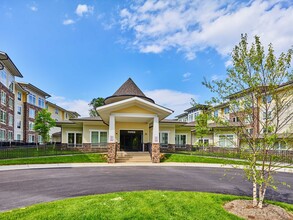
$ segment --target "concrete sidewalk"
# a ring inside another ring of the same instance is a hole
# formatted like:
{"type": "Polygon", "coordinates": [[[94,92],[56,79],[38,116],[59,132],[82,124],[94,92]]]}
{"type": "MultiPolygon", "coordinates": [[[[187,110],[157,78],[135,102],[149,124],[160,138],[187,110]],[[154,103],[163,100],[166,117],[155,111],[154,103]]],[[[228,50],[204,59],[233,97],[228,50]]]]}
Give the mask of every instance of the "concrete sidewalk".
{"type": "MultiPolygon", "coordinates": [[[[103,163],[67,163],[45,164],[38,164],[16,165],[8,165],[0,166],[0,171],[18,170],[35,169],[39,169],[62,168],[67,168],[88,167],[140,167],[144,166],[155,167],[200,167],[213,168],[236,169],[242,169],[246,166],[240,165],[219,164],[199,163],[178,163],[174,162],[156,163],[141,163],[138,162],[134,163],[117,163],[113,164],[103,163]]],[[[279,172],[293,173],[293,168],[281,168],[276,171],[279,172]]]]}

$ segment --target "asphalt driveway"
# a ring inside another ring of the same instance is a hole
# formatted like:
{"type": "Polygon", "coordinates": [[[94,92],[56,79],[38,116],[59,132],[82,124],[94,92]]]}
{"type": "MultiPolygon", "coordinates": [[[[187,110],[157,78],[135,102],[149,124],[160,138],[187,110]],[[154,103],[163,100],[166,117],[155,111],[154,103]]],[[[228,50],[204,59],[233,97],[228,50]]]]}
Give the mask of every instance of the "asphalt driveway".
{"type": "MultiPolygon", "coordinates": [[[[96,194],[123,191],[146,190],[166,190],[189,191],[199,191],[251,196],[251,184],[243,178],[243,171],[236,169],[210,168],[186,167],[83,167],[81,168],[37,169],[2,171],[0,173],[0,211],[31,205],[37,203],[84,195],[96,194]]],[[[270,199],[289,203],[293,203],[293,190],[280,184],[277,192],[270,190],[267,191],[267,198],[270,199]]],[[[275,176],[278,181],[286,183],[293,186],[293,173],[278,173],[275,176]]]]}

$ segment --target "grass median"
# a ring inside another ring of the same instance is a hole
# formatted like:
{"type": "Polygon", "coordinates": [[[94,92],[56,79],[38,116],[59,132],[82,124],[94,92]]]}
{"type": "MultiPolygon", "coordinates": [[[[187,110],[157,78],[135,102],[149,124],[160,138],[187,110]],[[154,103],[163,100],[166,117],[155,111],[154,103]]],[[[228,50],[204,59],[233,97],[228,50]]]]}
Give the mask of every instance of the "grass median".
{"type": "MultiPolygon", "coordinates": [[[[235,220],[240,218],[227,212],[223,207],[224,203],[237,199],[245,199],[246,197],[210,193],[192,192],[151,191],[141,191],[139,192],[123,192],[88,196],[80,197],[35,205],[28,207],[14,210],[0,214],[0,219],[29,219],[33,220],[52,219],[102,219],[200,219],[204,220],[231,219],[235,220]]],[[[273,203],[284,208],[289,212],[293,212],[293,205],[277,202],[273,203]]]]}

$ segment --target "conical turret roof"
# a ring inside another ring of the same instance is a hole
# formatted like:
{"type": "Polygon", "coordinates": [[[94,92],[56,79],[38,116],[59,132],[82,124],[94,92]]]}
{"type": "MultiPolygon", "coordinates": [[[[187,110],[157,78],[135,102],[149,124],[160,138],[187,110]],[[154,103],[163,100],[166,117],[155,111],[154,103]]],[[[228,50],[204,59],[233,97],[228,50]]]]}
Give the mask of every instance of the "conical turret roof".
{"type": "Polygon", "coordinates": [[[151,102],[153,103],[155,102],[151,99],[145,96],[145,95],[141,90],[134,82],[130,77],[128,80],[124,82],[118,90],[111,96],[106,98],[104,102],[106,103],[104,104],[108,104],[119,101],[129,98],[134,97],[139,97],[151,102]]]}

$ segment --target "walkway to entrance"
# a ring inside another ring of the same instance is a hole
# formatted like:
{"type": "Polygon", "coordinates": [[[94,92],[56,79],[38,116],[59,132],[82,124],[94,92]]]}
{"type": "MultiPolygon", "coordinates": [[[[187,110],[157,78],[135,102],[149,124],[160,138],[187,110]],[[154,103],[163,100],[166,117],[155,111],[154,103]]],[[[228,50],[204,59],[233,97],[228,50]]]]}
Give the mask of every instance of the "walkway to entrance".
{"type": "Polygon", "coordinates": [[[132,152],[118,151],[117,154],[116,159],[116,163],[128,163],[126,162],[135,163],[151,163],[151,158],[149,152],[132,152]]]}

